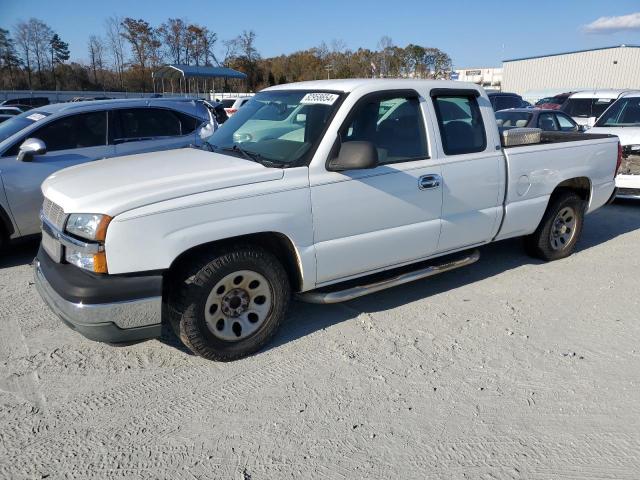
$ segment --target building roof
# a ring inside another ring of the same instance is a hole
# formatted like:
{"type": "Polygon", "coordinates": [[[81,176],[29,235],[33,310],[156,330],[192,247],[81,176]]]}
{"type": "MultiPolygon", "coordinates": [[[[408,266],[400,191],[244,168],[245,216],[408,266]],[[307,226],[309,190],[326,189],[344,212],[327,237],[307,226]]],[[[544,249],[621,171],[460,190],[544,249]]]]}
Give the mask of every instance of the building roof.
{"type": "Polygon", "coordinates": [[[161,67],[153,73],[153,78],[176,78],[180,77],[201,78],[225,78],[246,79],[248,75],[233,69],[225,67],[200,66],[177,64],[168,64],[161,67]]]}
{"type": "Polygon", "coordinates": [[[594,51],[614,49],[623,48],[640,48],[640,45],[635,45],[623,44],[621,45],[611,46],[589,49],[580,50],[564,52],[550,54],[518,58],[503,60],[503,63],[510,62],[535,59],[556,56],[565,55],[588,52],[594,51]]]}

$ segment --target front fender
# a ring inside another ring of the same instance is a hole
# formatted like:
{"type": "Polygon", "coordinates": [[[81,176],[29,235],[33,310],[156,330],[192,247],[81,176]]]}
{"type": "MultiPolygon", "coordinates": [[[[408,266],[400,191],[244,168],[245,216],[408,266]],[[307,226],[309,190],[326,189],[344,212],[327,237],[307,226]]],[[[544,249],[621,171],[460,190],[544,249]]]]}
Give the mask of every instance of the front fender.
{"type": "Polygon", "coordinates": [[[114,274],[167,269],[177,257],[191,248],[212,242],[256,233],[273,232],[285,235],[291,242],[299,258],[304,290],[315,283],[315,259],[310,199],[307,187],[289,190],[214,203],[204,204],[137,216],[133,211],[122,217],[115,217],[109,226],[105,246],[109,274],[114,274]]]}

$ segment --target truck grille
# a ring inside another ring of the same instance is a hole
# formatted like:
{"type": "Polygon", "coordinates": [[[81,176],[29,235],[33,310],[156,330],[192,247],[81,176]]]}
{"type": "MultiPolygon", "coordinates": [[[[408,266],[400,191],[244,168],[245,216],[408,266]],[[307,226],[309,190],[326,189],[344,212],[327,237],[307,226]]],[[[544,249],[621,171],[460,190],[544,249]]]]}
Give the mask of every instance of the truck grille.
{"type": "Polygon", "coordinates": [[[64,227],[67,217],[63,210],[60,206],[46,198],[44,200],[42,211],[43,215],[48,221],[50,223],[58,229],[58,230],[63,231],[64,227]]]}

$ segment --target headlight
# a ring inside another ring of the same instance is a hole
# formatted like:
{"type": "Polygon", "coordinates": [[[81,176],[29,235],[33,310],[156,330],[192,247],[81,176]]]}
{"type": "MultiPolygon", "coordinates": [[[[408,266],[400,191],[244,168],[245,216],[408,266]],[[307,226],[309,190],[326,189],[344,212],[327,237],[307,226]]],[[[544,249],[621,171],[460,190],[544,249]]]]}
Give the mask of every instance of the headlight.
{"type": "Polygon", "coordinates": [[[112,218],[107,215],[95,214],[71,214],[67,220],[66,229],[67,232],[85,239],[99,241],[104,241],[106,235],[107,227],[112,218]]]}

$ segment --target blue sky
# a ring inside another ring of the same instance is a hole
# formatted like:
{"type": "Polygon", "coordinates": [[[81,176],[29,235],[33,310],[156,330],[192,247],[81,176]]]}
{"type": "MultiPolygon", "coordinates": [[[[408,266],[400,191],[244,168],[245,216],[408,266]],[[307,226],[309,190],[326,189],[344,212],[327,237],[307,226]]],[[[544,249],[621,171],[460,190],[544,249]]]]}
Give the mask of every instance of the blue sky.
{"type": "Polygon", "coordinates": [[[640,27],[632,17],[626,17],[626,30],[616,31],[616,27],[598,29],[599,33],[586,33],[583,27],[602,17],[623,16],[640,12],[640,0],[539,0],[535,2],[484,0],[480,2],[452,0],[434,2],[426,0],[396,1],[326,0],[314,2],[307,0],[260,1],[156,0],[0,0],[0,27],[11,29],[18,20],[34,16],[45,21],[69,43],[73,59],[87,59],[87,40],[90,34],[104,34],[104,18],[113,15],[143,18],[156,26],[170,17],[181,17],[210,27],[222,39],[232,38],[244,29],[253,29],[257,35],[257,46],[261,54],[266,57],[316,46],[323,40],[329,44],[334,39],[341,39],[351,50],[359,47],[374,48],[382,35],[389,35],[397,45],[404,46],[409,43],[438,47],[450,54],[456,67],[499,66],[502,59],[622,44],[640,44],[640,27]]]}

